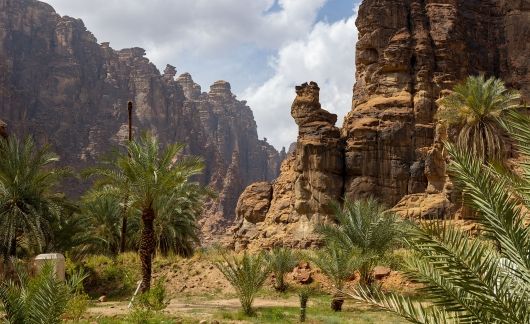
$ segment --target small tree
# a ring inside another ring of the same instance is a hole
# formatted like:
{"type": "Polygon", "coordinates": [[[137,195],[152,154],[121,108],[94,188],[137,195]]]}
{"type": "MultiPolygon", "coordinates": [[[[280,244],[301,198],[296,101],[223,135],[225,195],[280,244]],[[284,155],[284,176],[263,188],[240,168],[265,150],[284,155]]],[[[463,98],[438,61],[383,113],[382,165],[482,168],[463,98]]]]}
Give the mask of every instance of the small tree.
{"type": "Polygon", "coordinates": [[[244,313],[249,316],[253,315],[254,313],[252,306],[254,299],[257,293],[262,287],[270,272],[263,254],[251,255],[245,252],[242,258],[230,257],[225,253],[221,253],[223,261],[219,261],[214,263],[216,267],[220,270],[236,291],[240,300],[244,313]]]}
{"type": "Polygon", "coordinates": [[[142,228],[139,243],[139,251],[142,274],[141,292],[146,292],[150,289],[152,272],[152,259],[157,246],[157,239],[155,230],[157,219],[163,219],[177,218],[176,224],[186,224],[185,228],[179,226],[178,237],[174,242],[187,242],[196,238],[197,234],[196,217],[195,209],[191,212],[186,209],[193,205],[189,200],[202,201],[206,192],[198,183],[191,181],[192,177],[202,172],[204,165],[201,159],[197,157],[184,157],[180,155],[185,145],[174,144],[167,146],[164,150],[160,150],[160,144],[157,138],[149,134],[145,134],[136,141],[129,142],[127,146],[127,153],[120,156],[110,165],[86,170],[84,175],[97,177],[94,185],[96,190],[104,190],[113,191],[115,196],[127,195],[127,210],[134,209],[141,215],[142,228]],[[127,185],[126,192],[123,191],[125,181],[127,185]]]}
{"type": "Polygon", "coordinates": [[[299,256],[290,249],[286,248],[275,248],[265,255],[270,269],[273,273],[275,277],[275,281],[274,288],[278,291],[285,292],[287,288],[284,278],[285,274],[293,270],[299,261],[299,256]]]}
{"type": "Polygon", "coordinates": [[[52,232],[50,225],[55,219],[59,218],[65,204],[64,196],[58,194],[56,189],[61,180],[69,173],[66,169],[53,168],[53,164],[58,161],[58,156],[51,152],[47,146],[39,149],[31,137],[21,141],[14,136],[5,139],[0,137],[0,252],[6,260],[11,256],[15,256],[21,241],[26,241],[34,252],[42,252],[52,239],[52,232]]]}
{"type": "Polygon", "coordinates": [[[311,259],[333,283],[334,287],[337,291],[334,295],[331,304],[331,309],[335,311],[341,311],[344,300],[344,296],[341,292],[347,279],[351,278],[358,266],[358,263],[354,255],[351,251],[347,250],[335,243],[332,243],[327,245],[316,253],[311,259]]]}
{"type": "Polygon", "coordinates": [[[314,291],[313,287],[309,286],[305,286],[300,289],[298,293],[300,301],[300,322],[305,322],[306,318],[307,303],[308,303],[310,297],[313,293],[314,291]]]}
{"type": "Polygon", "coordinates": [[[335,212],[336,224],[321,224],[317,226],[316,231],[323,235],[327,244],[335,244],[347,251],[359,251],[359,269],[361,276],[361,283],[368,284],[372,282],[371,274],[374,265],[387,253],[394,247],[397,240],[402,234],[400,230],[401,226],[396,216],[388,211],[376,200],[372,198],[353,201],[346,200],[342,207],[338,204],[334,204],[333,208],[335,212]]]}
{"type": "Polygon", "coordinates": [[[61,323],[61,317],[67,308],[68,300],[78,292],[78,288],[86,276],[82,273],[74,275],[65,283],[57,280],[54,271],[54,266],[50,263],[45,264],[36,276],[30,277],[24,266],[19,262],[13,262],[16,274],[16,280],[8,280],[0,284],[0,302],[4,309],[8,323],[21,324],[61,323]]]}
{"type": "Polygon", "coordinates": [[[455,86],[452,93],[438,101],[440,108],[437,114],[438,119],[447,121],[451,125],[461,127],[457,142],[458,147],[480,157],[484,160],[502,158],[504,150],[503,131],[500,118],[507,112],[519,108],[521,95],[516,91],[508,90],[501,79],[492,78],[486,79],[483,75],[478,76],[471,76],[461,83],[455,86]]]}

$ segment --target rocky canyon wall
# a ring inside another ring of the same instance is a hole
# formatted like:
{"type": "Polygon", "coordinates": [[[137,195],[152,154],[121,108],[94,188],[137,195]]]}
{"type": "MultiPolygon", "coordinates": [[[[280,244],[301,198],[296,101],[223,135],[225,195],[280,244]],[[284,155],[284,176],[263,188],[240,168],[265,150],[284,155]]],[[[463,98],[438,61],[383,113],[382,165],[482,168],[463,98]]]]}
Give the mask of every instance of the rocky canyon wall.
{"type": "Polygon", "coordinates": [[[331,203],[340,199],[343,194],[344,150],[339,128],[334,127],[338,117],[322,108],[319,99],[320,89],[316,83],[312,82],[296,86],[296,97],[291,108],[291,114],[299,128],[299,133],[294,152],[290,153],[282,165],[280,175],[272,184],[266,182],[256,183],[248,187],[243,193],[239,200],[236,211],[238,217],[236,226],[232,229],[235,236],[233,246],[237,251],[248,247],[255,248],[257,243],[263,247],[269,247],[280,243],[288,246],[304,248],[316,244],[319,240],[312,232],[314,224],[328,220],[332,216],[331,203]]]}
{"type": "MultiPolygon", "coordinates": [[[[209,205],[202,225],[210,231],[223,227],[232,220],[239,195],[248,184],[258,180],[270,181],[277,176],[280,165],[280,155],[270,144],[258,139],[256,125],[252,112],[245,102],[237,100],[227,82],[219,81],[211,86],[209,92],[203,92],[187,73],[176,78],[176,69],[169,64],[162,75],[145,56],[145,51],[140,48],[113,50],[108,43],[99,44],[80,19],[59,16],[50,5],[34,0],[0,0],[0,116],[9,126],[10,132],[21,136],[31,134],[41,143],[50,143],[59,154],[63,163],[79,168],[95,163],[104,154],[124,143],[127,135],[127,100],[134,101],[133,123],[135,136],[146,130],[154,132],[164,143],[175,142],[187,143],[186,153],[202,156],[206,162],[206,169],[200,179],[203,184],[209,184],[219,192],[219,199],[209,205]]],[[[77,182],[68,185],[78,194],[82,188],[77,182]]]]}
{"type": "MultiPolygon", "coordinates": [[[[452,187],[446,176],[442,141],[453,135],[441,125],[437,125],[434,118],[437,108],[436,101],[469,75],[484,74],[501,78],[511,87],[520,90],[526,99],[530,99],[530,0],[364,0],[360,6],[357,22],[359,37],[356,47],[356,83],[353,90],[352,109],[344,119],[340,140],[343,152],[343,173],[334,178],[334,184],[324,191],[331,197],[336,197],[336,186],[343,185],[343,191],[340,198],[357,198],[374,196],[406,217],[441,217],[449,212],[452,187]]],[[[263,222],[242,222],[234,237],[235,246],[262,247],[278,244],[297,245],[313,235],[306,222],[294,222],[286,226],[273,222],[280,214],[299,215],[296,206],[310,206],[314,198],[311,194],[297,194],[297,174],[313,174],[312,166],[296,163],[306,152],[300,135],[295,153],[283,164],[280,176],[272,185],[271,199],[263,222]],[[292,228],[298,228],[306,236],[294,235],[292,228]],[[268,233],[276,233],[270,240],[268,233]],[[290,207],[280,208],[288,202],[290,207]],[[282,200],[274,199],[281,194],[282,200]],[[288,194],[284,188],[291,188],[288,194]],[[253,239],[262,236],[262,240],[253,239]]],[[[314,151],[313,161],[328,161],[329,153],[324,151],[314,151]]],[[[239,202],[238,217],[244,219],[245,200],[243,195],[239,202]]],[[[335,134],[323,136],[319,141],[335,140],[335,134]]],[[[303,134],[304,125],[298,122],[303,116],[293,115],[303,134]]],[[[318,164],[324,172],[327,163],[318,164]]],[[[310,213],[320,212],[313,208],[310,213]]]]}

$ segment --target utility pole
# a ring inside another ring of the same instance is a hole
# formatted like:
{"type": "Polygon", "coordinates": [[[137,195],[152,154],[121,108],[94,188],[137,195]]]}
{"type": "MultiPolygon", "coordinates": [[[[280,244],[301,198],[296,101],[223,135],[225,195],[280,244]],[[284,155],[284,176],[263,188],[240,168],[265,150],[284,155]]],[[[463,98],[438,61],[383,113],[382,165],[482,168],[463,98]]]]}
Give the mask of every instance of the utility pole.
{"type": "MultiPolygon", "coordinates": [[[[120,242],[120,253],[124,253],[126,249],[127,222],[127,215],[128,193],[124,199],[124,203],[122,211],[122,224],[120,242]]],[[[132,138],[132,113],[133,105],[132,101],[128,101],[128,141],[130,145],[132,138]]],[[[131,157],[130,152],[128,152],[129,160],[131,157]]]]}

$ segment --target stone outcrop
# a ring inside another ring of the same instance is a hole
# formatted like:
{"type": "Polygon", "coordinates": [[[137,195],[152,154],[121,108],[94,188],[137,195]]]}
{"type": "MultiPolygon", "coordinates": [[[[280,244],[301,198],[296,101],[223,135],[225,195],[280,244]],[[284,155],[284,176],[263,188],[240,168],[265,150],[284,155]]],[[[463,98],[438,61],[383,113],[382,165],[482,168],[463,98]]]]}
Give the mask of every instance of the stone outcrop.
{"type": "MultiPolygon", "coordinates": [[[[221,228],[234,219],[234,212],[239,195],[248,184],[257,181],[270,181],[277,176],[280,165],[279,153],[265,141],[258,139],[256,124],[251,110],[244,101],[236,100],[228,82],[219,81],[212,85],[209,92],[202,92],[200,86],[193,82],[190,74],[182,74],[178,78],[175,66],[168,65],[162,74],[145,56],[145,51],[140,48],[130,48],[117,51],[111,48],[109,43],[98,44],[96,39],[85,27],[81,20],[56,14],[51,6],[35,0],[0,0],[0,117],[9,124],[11,132],[20,136],[31,134],[41,143],[50,143],[60,156],[63,163],[79,168],[94,164],[104,154],[123,144],[127,136],[127,101],[134,101],[133,123],[135,136],[150,129],[165,143],[174,142],[186,143],[185,153],[202,156],[206,162],[206,171],[198,178],[202,183],[212,186],[219,194],[219,200],[209,203],[203,224],[210,232],[221,228]]],[[[80,193],[83,187],[78,183],[67,184],[74,194],[80,193]]]]}
{"type": "Polygon", "coordinates": [[[482,73],[503,79],[509,87],[520,90],[526,100],[530,98],[530,1],[524,0],[363,0],[356,21],[360,36],[356,46],[356,83],[353,90],[352,109],[345,118],[339,139],[331,125],[335,122],[331,114],[320,111],[320,106],[315,104],[316,95],[305,97],[316,85],[297,88],[299,106],[293,106],[293,115],[300,129],[296,150],[283,164],[279,178],[273,184],[273,197],[265,221],[254,225],[243,224],[234,234],[235,246],[267,247],[274,242],[291,246],[304,245],[310,236],[312,224],[299,214],[325,214],[325,203],[333,198],[358,198],[374,196],[403,216],[409,218],[438,218],[453,214],[455,195],[445,169],[447,160],[443,147],[443,141],[454,136],[454,132],[435,122],[436,101],[468,76],[482,73]],[[324,151],[321,144],[330,148],[324,151]],[[304,109],[304,105],[315,108],[304,109]]]}
{"type": "MultiPolygon", "coordinates": [[[[451,190],[447,188],[442,142],[435,137],[445,136],[436,130],[434,115],[437,109],[436,100],[468,75],[483,73],[504,79],[509,86],[521,90],[526,96],[530,95],[528,39],[530,35],[530,6],[528,1],[478,0],[435,0],[431,1],[415,0],[364,0],[360,8],[357,23],[359,38],[357,45],[356,74],[352,110],[345,119],[342,134],[346,142],[346,175],[345,196],[352,198],[375,195],[392,207],[406,195],[427,194],[447,196],[451,190]]],[[[436,205],[444,200],[438,197],[436,205]]]]}
{"type": "Polygon", "coordinates": [[[260,183],[249,186],[238,201],[237,216],[239,222],[233,230],[235,234],[234,247],[238,250],[249,248],[253,249],[278,245],[285,245],[304,248],[318,244],[318,239],[313,232],[314,225],[322,221],[327,221],[332,214],[329,204],[333,201],[339,200],[343,192],[343,178],[344,168],[343,145],[340,135],[340,131],[335,125],[338,117],[323,109],[319,101],[319,87],[315,82],[296,87],[296,97],[292,105],[291,113],[299,128],[299,134],[294,151],[288,155],[281,167],[280,175],[272,184],[272,195],[267,194],[271,185],[260,183]],[[268,206],[256,208],[256,206],[268,206]]]}

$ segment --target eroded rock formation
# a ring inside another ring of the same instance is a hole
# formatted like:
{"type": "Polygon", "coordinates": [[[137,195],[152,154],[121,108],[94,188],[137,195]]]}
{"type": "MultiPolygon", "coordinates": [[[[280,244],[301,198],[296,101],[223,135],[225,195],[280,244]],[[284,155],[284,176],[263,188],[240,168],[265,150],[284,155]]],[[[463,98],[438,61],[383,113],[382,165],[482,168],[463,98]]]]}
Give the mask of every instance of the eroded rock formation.
{"type": "MultiPolygon", "coordinates": [[[[187,144],[186,153],[202,156],[206,162],[206,170],[200,178],[201,182],[210,185],[219,192],[219,199],[208,206],[207,217],[203,218],[204,227],[212,231],[233,220],[238,196],[249,183],[262,180],[269,181],[277,176],[280,162],[279,153],[265,141],[259,140],[252,112],[245,102],[237,100],[231,91],[230,84],[223,81],[216,82],[206,94],[187,73],[176,78],[177,69],[169,64],[162,75],[146,57],[142,48],[132,48],[116,51],[107,43],[98,44],[95,37],[87,30],[81,20],[56,14],[51,6],[35,0],[0,0],[0,117],[10,125],[10,132],[20,135],[33,134],[40,143],[49,142],[60,155],[63,163],[79,168],[95,163],[101,156],[125,141],[127,134],[127,100],[134,101],[134,134],[151,129],[164,143],[177,141],[187,144]]],[[[68,186],[79,193],[81,186],[75,183],[68,186]]]]}
{"type": "Polygon", "coordinates": [[[323,109],[319,101],[319,88],[316,83],[312,82],[296,87],[296,97],[291,108],[291,113],[299,128],[299,133],[294,152],[290,153],[282,164],[279,178],[274,181],[270,192],[271,184],[261,183],[249,186],[239,200],[237,211],[238,224],[234,229],[236,239],[233,243],[236,249],[268,247],[276,245],[286,245],[296,247],[308,247],[318,243],[318,239],[313,232],[314,225],[319,222],[328,220],[332,213],[329,206],[332,201],[339,200],[343,192],[343,181],[344,167],[343,146],[339,130],[335,125],[338,117],[323,109]]]}
{"type": "MultiPolygon", "coordinates": [[[[265,221],[253,226],[242,225],[234,237],[237,246],[266,246],[272,244],[269,233],[273,233],[288,245],[298,245],[298,236],[293,234],[292,228],[305,228],[305,237],[310,237],[310,224],[297,216],[299,211],[317,212],[316,204],[337,196],[338,187],[319,186],[307,176],[315,173],[311,163],[299,163],[299,161],[315,161],[333,183],[344,187],[340,198],[356,198],[375,196],[404,217],[417,218],[440,218],[452,213],[453,191],[445,171],[446,159],[442,142],[455,134],[435,122],[436,101],[456,84],[468,76],[481,73],[503,79],[509,87],[520,90],[527,101],[530,97],[530,1],[524,0],[364,0],[360,7],[357,22],[359,37],[356,47],[356,82],[353,92],[352,109],[345,118],[339,140],[332,131],[319,133],[326,138],[316,143],[329,142],[333,152],[323,150],[303,144],[305,129],[315,133],[322,127],[311,122],[316,110],[293,110],[293,116],[301,129],[295,154],[290,156],[282,167],[280,176],[273,186],[273,197],[265,221]],[[333,150],[342,140],[344,153],[333,150]],[[344,155],[342,164],[329,154],[344,155]],[[281,222],[273,223],[276,219],[291,220],[285,225],[281,222]],[[325,200],[315,199],[315,195],[325,196],[325,200]],[[252,241],[263,236],[262,242],[252,241]]],[[[319,120],[325,126],[334,119],[323,112],[319,120]]],[[[294,102],[306,100],[300,94],[294,102]]]]}

